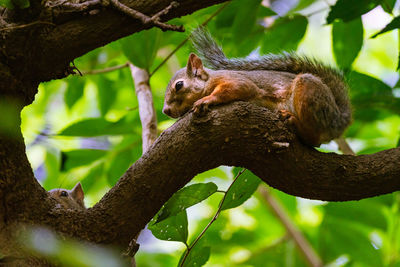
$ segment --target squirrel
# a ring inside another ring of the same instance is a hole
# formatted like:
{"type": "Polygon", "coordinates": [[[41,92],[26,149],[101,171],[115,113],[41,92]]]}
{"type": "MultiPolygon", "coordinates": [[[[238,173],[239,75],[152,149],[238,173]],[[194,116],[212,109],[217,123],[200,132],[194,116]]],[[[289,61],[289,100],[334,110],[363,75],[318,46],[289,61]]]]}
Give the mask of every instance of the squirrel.
{"type": "Polygon", "coordinates": [[[351,121],[351,109],[347,91],[348,87],[341,72],[336,69],[324,65],[316,60],[293,53],[269,54],[263,56],[234,59],[228,59],[222,50],[208,32],[203,28],[198,28],[192,32],[191,40],[195,49],[199,55],[191,53],[187,62],[187,66],[177,71],[170,81],[167,87],[163,109],[163,113],[173,118],[179,117],[192,109],[195,114],[203,114],[210,106],[228,103],[235,101],[248,101],[275,111],[280,111],[295,127],[297,134],[303,142],[314,147],[331,140],[340,137],[351,121]],[[202,66],[204,61],[209,68],[202,66]]]}
{"type": "Polygon", "coordinates": [[[59,188],[48,191],[49,195],[53,198],[59,203],[62,208],[66,209],[70,209],[85,210],[86,208],[84,204],[84,193],[81,184],[78,182],[74,187],[72,190],[68,190],[59,188]]]}

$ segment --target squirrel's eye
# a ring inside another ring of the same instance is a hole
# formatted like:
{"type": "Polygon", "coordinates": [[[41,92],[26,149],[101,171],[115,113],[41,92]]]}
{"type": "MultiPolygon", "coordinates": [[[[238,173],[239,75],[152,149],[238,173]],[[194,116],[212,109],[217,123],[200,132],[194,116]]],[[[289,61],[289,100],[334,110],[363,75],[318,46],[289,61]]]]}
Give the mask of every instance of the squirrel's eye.
{"type": "Polygon", "coordinates": [[[178,81],[175,85],[175,87],[176,91],[180,90],[183,86],[183,81],[178,81]]]}
{"type": "Polygon", "coordinates": [[[65,197],[69,196],[68,195],[68,192],[66,191],[61,191],[60,196],[65,197]]]}

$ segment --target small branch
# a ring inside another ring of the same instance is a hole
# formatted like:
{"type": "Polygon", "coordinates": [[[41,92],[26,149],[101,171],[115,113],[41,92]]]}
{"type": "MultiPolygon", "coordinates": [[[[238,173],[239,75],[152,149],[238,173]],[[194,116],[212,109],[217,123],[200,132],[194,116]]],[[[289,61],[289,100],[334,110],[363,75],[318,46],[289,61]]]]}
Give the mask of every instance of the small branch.
{"type": "Polygon", "coordinates": [[[175,7],[179,4],[173,0],[170,4],[170,5],[163,10],[159,12],[155,15],[151,17],[148,16],[125,5],[121,3],[117,0],[110,0],[111,5],[113,6],[120,11],[133,18],[141,20],[144,25],[153,25],[159,28],[164,31],[169,30],[183,32],[184,30],[183,26],[172,25],[160,22],[159,20],[159,16],[163,15],[169,12],[171,8],[175,7]]]}
{"type": "Polygon", "coordinates": [[[51,6],[49,7],[58,7],[62,9],[66,9],[70,11],[73,11],[80,12],[88,10],[89,8],[93,8],[98,7],[103,5],[103,2],[100,0],[87,0],[87,1],[80,3],[73,3],[65,1],[62,2],[62,4],[51,6]]]}
{"type": "Polygon", "coordinates": [[[343,137],[342,137],[334,140],[338,146],[340,151],[341,151],[346,155],[351,155],[355,156],[356,155],[355,153],[347,142],[343,137]]]}
{"type": "Polygon", "coordinates": [[[153,144],[157,137],[157,125],[156,114],[154,106],[153,101],[151,90],[149,83],[149,74],[147,70],[141,69],[129,63],[130,68],[132,77],[135,83],[135,90],[138,100],[139,110],[139,114],[142,126],[142,153],[145,153],[152,144],[153,144]]]}
{"type": "Polygon", "coordinates": [[[221,211],[222,211],[222,207],[226,197],[227,193],[232,186],[236,181],[240,175],[244,173],[246,170],[244,167],[236,176],[225,193],[219,204],[217,212],[215,214],[211,220],[197,237],[190,246],[188,246],[185,254],[180,264],[179,263],[179,267],[182,267],[190,252],[197,243],[209,228],[212,224],[218,217],[221,211]]]}
{"type": "MultiPolygon", "coordinates": [[[[190,35],[189,35],[170,53],[151,73],[150,72],[150,77],[162,66],[168,61],[170,57],[176,53],[189,39],[190,37],[190,35]]],[[[206,26],[211,19],[212,19],[222,11],[230,2],[226,2],[216,11],[207,19],[200,25],[205,26],[206,26]]]]}
{"type": "Polygon", "coordinates": [[[55,24],[50,22],[44,21],[34,21],[34,22],[26,24],[13,26],[2,28],[1,27],[0,31],[4,31],[11,30],[20,29],[28,27],[35,25],[43,24],[46,25],[56,26],[55,24]]]}
{"type": "Polygon", "coordinates": [[[322,261],[302,234],[291,221],[288,215],[283,208],[273,196],[269,192],[264,186],[260,186],[258,191],[262,196],[274,213],[279,220],[281,221],[289,235],[291,236],[302,253],[305,257],[309,265],[313,267],[319,267],[323,266],[322,261]]]}
{"type": "Polygon", "coordinates": [[[164,9],[160,11],[151,17],[151,20],[155,21],[159,21],[159,20],[162,15],[166,15],[172,8],[175,8],[179,6],[179,3],[175,2],[177,1],[172,1],[169,6],[168,6],[164,9]]]}
{"type": "Polygon", "coordinates": [[[110,72],[117,70],[122,69],[129,66],[129,62],[127,62],[127,63],[120,65],[110,67],[102,69],[94,70],[84,71],[83,70],[82,75],[87,75],[100,74],[110,72]]]}

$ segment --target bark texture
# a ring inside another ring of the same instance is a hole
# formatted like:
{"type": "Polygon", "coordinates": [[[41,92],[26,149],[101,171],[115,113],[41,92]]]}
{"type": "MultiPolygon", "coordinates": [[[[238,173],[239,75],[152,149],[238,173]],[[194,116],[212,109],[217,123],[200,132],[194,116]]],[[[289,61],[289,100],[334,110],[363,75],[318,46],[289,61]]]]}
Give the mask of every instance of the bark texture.
{"type": "MultiPolygon", "coordinates": [[[[90,0],[85,2],[50,0],[30,0],[30,8],[9,10],[0,7],[0,106],[8,122],[14,122],[6,129],[0,126],[0,254],[12,259],[22,255],[20,247],[11,241],[15,240],[15,226],[23,224],[33,225],[45,225],[57,229],[61,232],[95,242],[105,241],[101,232],[89,228],[77,235],[75,234],[90,224],[99,230],[101,226],[107,228],[110,220],[95,222],[95,218],[83,223],[91,212],[83,213],[53,209],[55,204],[36,180],[25,153],[25,147],[20,128],[20,112],[24,106],[29,105],[33,101],[40,82],[66,77],[75,71],[73,64],[74,59],[96,48],[128,35],[152,27],[151,23],[144,25],[141,20],[132,18],[110,6],[105,6],[98,1],[95,5],[84,6],[97,0],[90,0]]],[[[162,14],[159,21],[164,21],[191,13],[199,9],[225,1],[223,0],[197,0],[181,1],[167,12],[159,12],[170,6],[171,0],[159,0],[151,1],[137,0],[135,1],[121,1],[127,6],[146,15],[162,14]]],[[[41,265],[40,261],[30,260],[23,262],[11,260],[16,264],[28,266],[41,265]]],[[[109,237],[104,238],[111,243],[125,245],[127,237],[120,241],[109,237]]],[[[102,217],[109,212],[103,212],[102,217]]],[[[110,217],[116,219],[118,215],[110,217]]]]}
{"type": "Polygon", "coordinates": [[[49,224],[57,230],[92,242],[125,246],[145,225],[171,196],[197,174],[221,165],[230,165],[246,167],[271,186],[290,194],[307,198],[334,201],[356,200],[392,192],[400,189],[400,170],[398,162],[400,147],[371,155],[353,156],[330,153],[322,153],[299,142],[289,126],[275,114],[266,109],[242,101],[230,105],[217,107],[204,117],[195,117],[190,112],[163,133],[143,156],[129,168],[116,185],[94,207],[83,212],[72,212],[56,209],[46,211],[37,223],[49,224]],[[282,145],[289,142],[289,146],[282,145]]]}

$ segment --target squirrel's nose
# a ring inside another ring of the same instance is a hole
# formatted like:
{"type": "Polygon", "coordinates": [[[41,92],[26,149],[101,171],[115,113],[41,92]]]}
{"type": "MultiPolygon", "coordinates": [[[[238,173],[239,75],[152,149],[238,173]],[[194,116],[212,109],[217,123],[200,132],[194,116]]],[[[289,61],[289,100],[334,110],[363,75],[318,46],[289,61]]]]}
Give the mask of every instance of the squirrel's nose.
{"type": "Polygon", "coordinates": [[[168,107],[164,107],[162,111],[162,112],[168,116],[171,116],[171,109],[168,107]]]}

